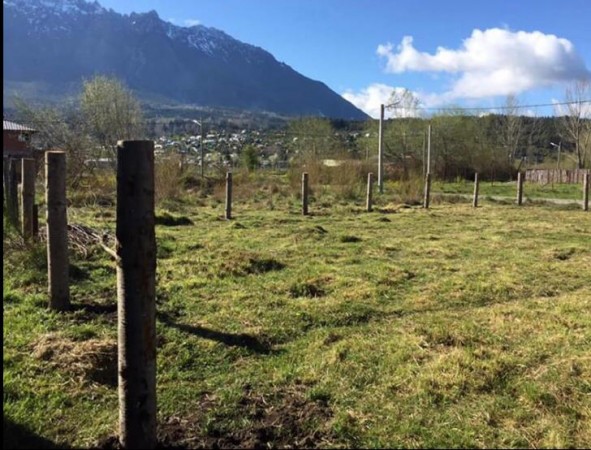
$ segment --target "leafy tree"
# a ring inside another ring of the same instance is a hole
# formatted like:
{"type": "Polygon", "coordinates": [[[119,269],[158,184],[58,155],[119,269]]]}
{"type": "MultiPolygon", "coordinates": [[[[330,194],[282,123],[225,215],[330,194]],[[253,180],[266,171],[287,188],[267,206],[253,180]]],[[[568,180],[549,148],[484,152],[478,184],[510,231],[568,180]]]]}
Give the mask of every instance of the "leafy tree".
{"type": "Polygon", "coordinates": [[[241,156],[241,161],[243,166],[247,168],[248,171],[255,170],[259,165],[259,161],[257,148],[251,145],[246,145],[242,151],[241,156]]]}

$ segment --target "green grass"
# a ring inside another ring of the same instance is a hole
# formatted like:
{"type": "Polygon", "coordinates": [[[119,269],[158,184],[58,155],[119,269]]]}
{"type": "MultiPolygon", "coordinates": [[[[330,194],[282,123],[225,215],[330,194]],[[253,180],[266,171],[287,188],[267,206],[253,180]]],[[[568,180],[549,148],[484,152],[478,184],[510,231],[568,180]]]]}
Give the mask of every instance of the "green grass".
{"type": "MultiPolygon", "coordinates": [[[[583,195],[582,190],[582,184],[553,184],[544,185],[526,182],[524,185],[524,197],[532,199],[555,199],[582,200],[583,195]]],[[[510,197],[516,197],[517,187],[515,182],[496,182],[482,181],[479,186],[479,197],[489,196],[510,197]]],[[[465,180],[453,183],[437,181],[433,183],[432,193],[459,194],[468,194],[472,195],[474,187],[473,182],[465,180]]]]}
{"type": "MultiPolygon", "coordinates": [[[[158,247],[157,301],[159,437],[165,445],[203,446],[398,447],[588,447],[591,442],[591,283],[591,221],[588,213],[547,206],[518,207],[484,202],[477,210],[466,204],[437,203],[429,210],[398,205],[387,195],[377,198],[376,213],[363,213],[363,203],[337,202],[321,197],[310,203],[311,217],[300,216],[298,199],[279,192],[257,193],[259,201],[235,201],[232,221],[221,220],[224,202],[186,198],[157,211],[162,220],[156,228],[158,247]]],[[[4,307],[3,398],[6,447],[87,447],[104,444],[117,433],[118,400],[115,382],[116,292],[114,264],[98,247],[85,255],[72,253],[74,311],[58,315],[47,310],[45,253],[42,244],[29,250],[17,244],[13,233],[4,233],[4,307]]],[[[98,207],[70,209],[68,220],[101,229],[114,229],[114,215],[98,207]]]]}

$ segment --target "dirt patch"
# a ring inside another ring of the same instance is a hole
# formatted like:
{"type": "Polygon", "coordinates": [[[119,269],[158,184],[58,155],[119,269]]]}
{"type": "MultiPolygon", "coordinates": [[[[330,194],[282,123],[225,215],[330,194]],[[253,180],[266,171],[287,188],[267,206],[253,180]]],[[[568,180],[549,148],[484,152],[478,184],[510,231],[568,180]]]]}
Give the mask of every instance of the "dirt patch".
{"type": "MultiPolygon", "coordinates": [[[[179,449],[191,448],[195,449],[206,448],[214,449],[227,448],[323,448],[336,440],[330,429],[329,422],[332,416],[332,411],[325,399],[311,400],[306,396],[306,387],[302,385],[291,386],[263,395],[247,384],[233,409],[221,411],[219,398],[204,393],[195,406],[196,412],[194,416],[170,417],[160,422],[158,432],[158,448],[179,449]]],[[[121,448],[116,436],[110,436],[99,442],[98,448],[115,449],[121,448]]]]}
{"type": "Polygon", "coordinates": [[[73,341],[57,333],[51,333],[42,336],[33,344],[32,355],[36,359],[44,361],[53,368],[70,375],[82,381],[89,381],[112,386],[117,386],[117,344],[115,340],[91,339],[80,341],[73,341]]]}

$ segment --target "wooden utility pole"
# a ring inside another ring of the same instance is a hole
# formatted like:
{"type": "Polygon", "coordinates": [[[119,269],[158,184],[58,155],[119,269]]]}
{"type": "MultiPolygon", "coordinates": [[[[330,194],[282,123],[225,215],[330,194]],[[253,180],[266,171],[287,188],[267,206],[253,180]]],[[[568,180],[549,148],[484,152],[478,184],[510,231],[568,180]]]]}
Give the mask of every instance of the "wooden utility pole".
{"type": "Polygon", "coordinates": [[[431,174],[429,173],[428,172],[425,178],[424,192],[423,207],[423,208],[428,209],[430,205],[430,200],[431,180],[431,174]]]}
{"type": "Polygon", "coordinates": [[[430,174],[431,162],[431,126],[429,123],[428,127],[427,146],[427,174],[430,174]]]}
{"type": "Polygon", "coordinates": [[[201,130],[200,151],[200,158],[201,174],[201,178],[203,184],[204,178],[204,135],[203,124],[203,120],[201,117],[200,126],[201,130]]]}
{"type": "Polygon", "coordinates": [[[47,248],[49,303],[50,310],[65,311],[70,309],[69,274],[68,239],[66,190],[66,154],[62,151],[47,151],[45,155],[45,183],[47,210],[46,214],[47,232],[47,248]]]}
{"type": "Polygon", "coordinates": [[[476,208],[478,207],[479,184],[478,174],[479,173],[475,173],[474,182],[473,202],[473,207],[476,208]]]}
{"type": "Polygon", "coordinates": [[[308,173],[303,173],[302,176],[302,214],[304,215],[308,215],[308,191],[309,193],[308,186],[308,173]]]}
{"type": "Polygon", "coordinates": [[[383,126],[385,106],[382,103],[380,106],[379,133],[378,131],[378,185],[380,194],[384,193],[383,192],[384,177],[383,158],[383,126]]]}
{"type": "Polygon", "coordinates": [[[431,165],[431,125],[429,125],[428,128],[427,153],[427,172],[425,178],[423,208],[428,209],[430,205],[431,175],[430,171],[431,165]]]}
{"type": "Polygon", "coordinates": [[[524,177],[522,173],[523,172],[518,172],[517,185],[517,205],[521,206],[523,202],[523,185],[524,177]]]}
{"type": "Polygon", "coordinates": [[[226,191],[225,214],[225,220],[231,220],[232,212],[232,172],[227,172],[226,177],[226,191]]]}
{"type": "Polygon", "coordinates": [[[372,212],[373,208],[372,202],[373,192],[373,175],[372,173],[368,173],[367,184],[366,206],[367,213],[368,212],[372,212]]]}
{"type": "Polygon", "coordinates": [[[586,173],[585,175],[584,173],[583,184],[583,210],[585,211],[589,211],[589,201],[590,179],[590,173],[586,173]]]}
{"type": "Polygon", "coordinates": [[[120,442],[124,449],[153,449],[157,444],[156,425],[156,343],[155,300],[156,254],[154,203],[154,144],[152,140],[139,141],[119,141],[117,145],[117,222],[116,227],[117,249],[118,339],[119,358],[118,362],[120,411],[119,416],[120,442]]]}
{"type": "Polygon", "coordinates": [[[21,229],[24,240],[27,240],[33,237],[33,214],[35,191],[35,160],[31,158],[22,158],[21,174],[22,178],[21,203],[21,229]]]}

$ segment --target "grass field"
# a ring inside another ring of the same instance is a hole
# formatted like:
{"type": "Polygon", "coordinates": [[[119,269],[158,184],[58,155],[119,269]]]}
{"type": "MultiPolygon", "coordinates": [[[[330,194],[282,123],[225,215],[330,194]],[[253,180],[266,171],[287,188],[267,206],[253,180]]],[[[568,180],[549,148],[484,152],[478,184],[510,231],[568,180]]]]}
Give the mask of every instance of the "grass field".
{"type": "MultiPolygon", "coordinates": [[[[237,185],[233,221],[220,220],[224,204],[214,196],[166,203],[157,210],[158,273],[157,277],[158,391],[159,438],[164,446],[194,447],[590,447],[591,433],[591,217],[579,209],[535,205],[522,207],[485,202],[476,210],[467,203],[436,203],[428,210],[395,203],[386,195],[378,199],[377,212],[364,213],[361,202],[312,201],[309,217],[300,216],[298,199],[265,187],[255,194],[241,193],[237,185]]],[[[86,254],[72,251],[71,268],[73,311],[60,314],[47,311],[45,252],[42,245],[27,250],[5,226],[3,305],[4,309],[3,394],[5,448],[114,447],[119,410],[116,381],[116,302],[115,265],[103,249],[91,247],[86,254]]],[[[70,208],[69,222],[112,231],[115,223],[114,207],[70,208]]]]}

